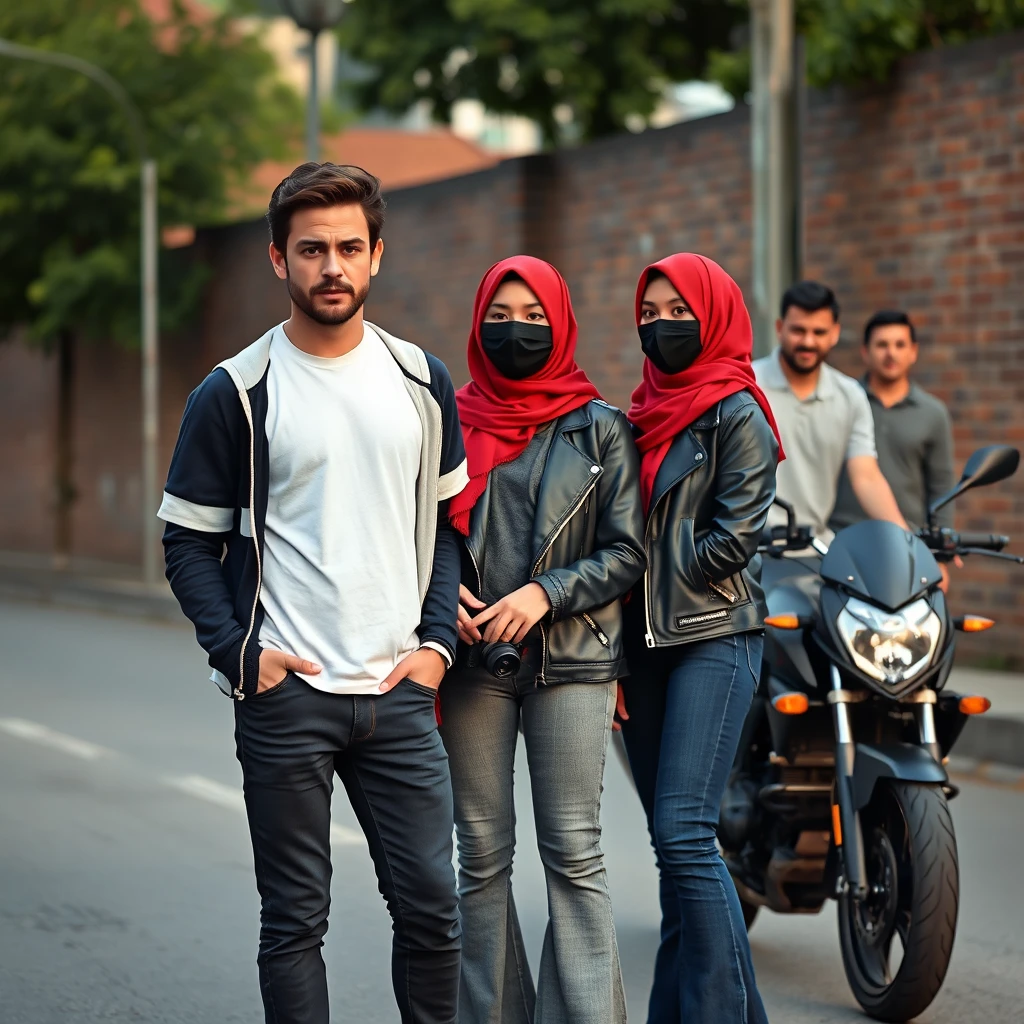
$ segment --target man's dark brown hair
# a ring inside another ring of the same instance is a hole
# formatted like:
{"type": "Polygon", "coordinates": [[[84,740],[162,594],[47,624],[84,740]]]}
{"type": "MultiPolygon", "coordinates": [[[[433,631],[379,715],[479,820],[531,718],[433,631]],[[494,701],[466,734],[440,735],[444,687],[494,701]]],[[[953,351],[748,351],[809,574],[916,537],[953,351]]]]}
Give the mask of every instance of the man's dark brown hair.
{"type": "Polygon", "coordinates": [[[272,242],[279,252],[285,255],[292,214],[297,210],[312,207],[327,207],[357,203],[362,207],[368,223],[371,249],[376,246],[384,222],[385,204],[379,179],[358,166],[308,162],[299,166],[276,187],[270,201],[267,216],[272,242]]]}

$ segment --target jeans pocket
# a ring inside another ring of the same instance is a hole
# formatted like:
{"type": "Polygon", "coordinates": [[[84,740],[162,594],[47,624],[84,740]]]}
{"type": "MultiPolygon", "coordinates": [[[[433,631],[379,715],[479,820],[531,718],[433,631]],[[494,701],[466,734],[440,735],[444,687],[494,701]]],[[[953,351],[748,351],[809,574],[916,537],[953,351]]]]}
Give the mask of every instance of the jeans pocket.
{"type": "Polygon", "coordinates": [[[402,684],[410,687],[416,691],[424,695],[428,695],[433,701],[436,697],[438,692],[438,688],[433,688],[406,678],[402,684]]]}
{"type": "Polygon", "coordinates": [[[285,688],[291,678],[290,671],[280,682],[267,689],[251,695],[247,700],[259,700],[267,698],[279,693],[285,688]]]}

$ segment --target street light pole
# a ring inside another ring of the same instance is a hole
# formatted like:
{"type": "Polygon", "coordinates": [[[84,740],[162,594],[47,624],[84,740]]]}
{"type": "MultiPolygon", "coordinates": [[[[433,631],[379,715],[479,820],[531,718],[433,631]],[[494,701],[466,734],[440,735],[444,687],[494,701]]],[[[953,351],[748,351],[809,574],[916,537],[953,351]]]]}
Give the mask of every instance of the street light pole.
{"type": "Polygon", "coordinates": [[[320,155],[320,128],[319,105],[318,76],[318,49],[319,31],[312,31],[310,35],[309,68],[309,92],[307,104],[307,116],[306,149],[307,161],[318,162],[320,155]]]}
{"type": "Polygon", "coordinates": [[[753,247],[753,318],[755,356],[766,355],[774,346],[776,307],[784,290],[801,276],[800,195],[798,84],[796,73],[793,0],[751,0],[752,101],[751,132],[753,247]]]}
{"type": "Polygon", "coordinates": [[[352,0],[280,0],[283,8],[299,27],[310,33],[309,65],[309,92],[307,104],[306,137],[306,153],[308,161],[318,162],[320,157],[319,96],[318,83],[318,40],[321,33],[337,25],[343,16],[345,7],[352,0]]]}
{"type": "Polygon", "coordinates": [[[157,206],[157,164],[149,157],[141,114],[123,87],[103,69],[76,56],[23,46],[0,38],[0,55],[68,69],[84,75],[105,89],[123,111],[129,123],[140,165],[140,197],[141,219],[140,247],[141,359],[142,455],[142,561],[144,582],[155,585],[159,580],[158,540],[159,536],[158,510],[159,376],[157,206]]]}

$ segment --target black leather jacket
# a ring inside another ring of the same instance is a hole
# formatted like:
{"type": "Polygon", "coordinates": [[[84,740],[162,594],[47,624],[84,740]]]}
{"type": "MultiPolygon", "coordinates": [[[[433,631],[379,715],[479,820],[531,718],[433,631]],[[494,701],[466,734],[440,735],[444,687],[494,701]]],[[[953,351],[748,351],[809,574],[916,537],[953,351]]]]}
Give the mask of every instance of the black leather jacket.
{"type": "MultiPolygon", "coordinates": [[[[542,666],[536,681],[540,685],[567,682],[607,682],[625,676],[620,599],[644,573],[643,516],[638,483],[639,461],[628,423],[622,412],[596,399],[557,420],[538,494],[531,548],[531,578],[544,587],[553,609],[541,622],[542,666]]],[[[463,584],[479,596],[488,544],[501,542],[501,537],[487,534],[492,519],[489,485],[472,510],[470,533],[464,543],[463,584]]],[[[465,659],[465,645],[461,643],[457,665],[465,659]]]]}
{"type": "Polygon", "coordinates": [[[658,472],[644,539],[650,568],[632,594],[627,619],[630,647],[666,647],[764,628],[766,609],[763,591],[758,581],[760,562],[757,550],[775,494],[778,443],[758,403],[745,391],[724,399],[677,436],[658,472]]]}

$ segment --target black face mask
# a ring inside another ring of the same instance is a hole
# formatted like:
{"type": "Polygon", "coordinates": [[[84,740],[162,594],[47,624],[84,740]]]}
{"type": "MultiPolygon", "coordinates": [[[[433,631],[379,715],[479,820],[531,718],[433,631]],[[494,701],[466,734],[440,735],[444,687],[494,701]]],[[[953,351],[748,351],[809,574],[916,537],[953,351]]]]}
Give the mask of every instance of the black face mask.
{"type": "Polygon", "coordinates": [[[658,319],[639,325],[638,332],[644,353],[659,370],[670,375],[680,373],[694,363],[702,351],[699,322],[695,320],[678,320],[658,319]]]}
{"type": "Polygon", "coordinates": [[[521,380],[538,372],[547,362],[553,350],[552,328],[547,325],[512,320],[483,323],[480,328],[481,341],[485,353],[498,370],[506,377],[515,380],[521,380]]]}

